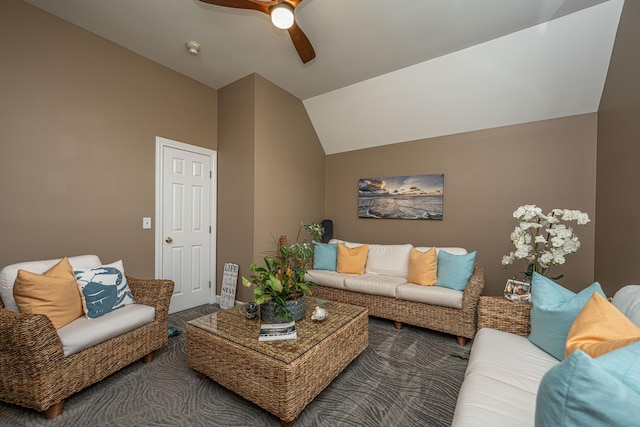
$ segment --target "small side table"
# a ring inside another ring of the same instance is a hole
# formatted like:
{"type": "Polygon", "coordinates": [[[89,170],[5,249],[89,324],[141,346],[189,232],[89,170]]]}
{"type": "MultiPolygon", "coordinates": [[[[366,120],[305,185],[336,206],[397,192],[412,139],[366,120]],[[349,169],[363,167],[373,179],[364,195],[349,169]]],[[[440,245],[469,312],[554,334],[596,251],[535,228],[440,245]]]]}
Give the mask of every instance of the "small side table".
{"type": "Polygon", "coordinates": [[[530,313],[532,305],[528,303],[511,302],[502,296],[481,296],[478,305],[478,319],[477,326],[478,330],[483,327],[491,328],[527,337],[530,332],[530,313]]]}

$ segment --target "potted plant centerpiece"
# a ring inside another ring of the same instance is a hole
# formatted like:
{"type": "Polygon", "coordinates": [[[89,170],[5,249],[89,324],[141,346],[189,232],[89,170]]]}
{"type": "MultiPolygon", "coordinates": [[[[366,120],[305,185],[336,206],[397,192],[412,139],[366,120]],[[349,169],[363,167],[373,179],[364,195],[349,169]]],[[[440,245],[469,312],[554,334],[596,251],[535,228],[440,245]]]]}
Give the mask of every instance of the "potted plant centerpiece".
{"type": "MultiPolygon", "coordinates": [[[[304,317],[306,313],[306,295],[311,295],[311,287],[315,283],[304,280],[306,272],[313,264],[313,246],[305,241],[297,243],[300,233],[300,229],[295,244],[289,245],[284,235],[280,237],[278,243],[278,250],[274,256],[264,258],[265,267],[260,267],[253,263],[249,267],[253,274],[248,278],[242,277],[242,282],[245,287],[250,287],[255,283],[253,304],[260,307],[260,316],[263,321],[270,323],[280,323],[298,320],[304,317]]],[[[307,224],[303,226],[311,233],[310,229],[317,230],[318,224],[307,224]]]]}

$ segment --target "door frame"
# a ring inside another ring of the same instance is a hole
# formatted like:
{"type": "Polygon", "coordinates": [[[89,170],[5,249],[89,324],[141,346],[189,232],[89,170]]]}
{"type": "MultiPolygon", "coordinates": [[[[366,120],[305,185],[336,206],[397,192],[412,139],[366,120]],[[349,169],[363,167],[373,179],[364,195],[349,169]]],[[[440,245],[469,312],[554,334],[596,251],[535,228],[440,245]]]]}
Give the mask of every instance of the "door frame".
{"type": "Polygon", "coordinates": [[[210,255],[211,261],[209,272],[209,305],[218,302],[218,297],[216,294],[216,265],[217,261],[216,244],[216,237],[217,175],[217,151],[180,142],[157,136],[156,139],[156,154],[155,191],[156,195],[155,200],[155,278],[161,280],[163,236],[162,230],[163,218],[163,190],[162,185],[164,165],[163,154],[163,148],[168,147],[180,150],[192,152],[210,157],[212,169],[211,184],[211,195],[210,218],[211,232],[209,236],[210,255]]]}

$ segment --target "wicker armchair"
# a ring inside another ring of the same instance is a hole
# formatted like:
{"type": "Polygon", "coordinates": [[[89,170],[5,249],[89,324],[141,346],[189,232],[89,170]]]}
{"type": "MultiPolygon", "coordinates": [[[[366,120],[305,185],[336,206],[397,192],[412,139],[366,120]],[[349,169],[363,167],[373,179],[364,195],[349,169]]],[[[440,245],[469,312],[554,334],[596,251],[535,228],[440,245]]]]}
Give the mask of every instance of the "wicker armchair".
{"type": "Polygon", "coordinates": [[[64,357],[62,345],[53,325],[47,316],[17,313],[7,310],[0,301],[0,328],[2,335],[0,342],[0,400],[44,412],[45,418],[54,418],[62,413],[65,398],[101,380],[131,363],[141,359],[146,363],[152,361],[156,350],[168,342],[167,323],[168,310],[174,284],[171,280],[143,280],[127,277],[129,286],[137,303],[155,307],[155,320],[145,325],[77,353],[64,357]]]}

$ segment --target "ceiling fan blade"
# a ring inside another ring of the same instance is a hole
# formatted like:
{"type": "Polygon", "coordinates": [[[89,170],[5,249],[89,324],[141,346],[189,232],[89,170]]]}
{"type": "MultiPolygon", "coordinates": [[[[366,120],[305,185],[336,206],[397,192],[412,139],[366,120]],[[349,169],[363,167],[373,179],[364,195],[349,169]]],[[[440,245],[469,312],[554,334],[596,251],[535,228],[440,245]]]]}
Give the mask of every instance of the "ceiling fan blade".
{"type": "Polygon", "coordinates": [[[234,8],[256,10],[264,13],[268,15],[270,14],[269,9],[271,2],[257,2],[249,0],[201,0],[199,1],[214,5],[234,8]]]}
{"type": "Polygon", "coordinates": [[[310,41],[306,35],[294,20],[293,25],[287,30],[300,57],[303,63],[306,63],[315,58],[316,54],[314,49],[310,41]]]}

